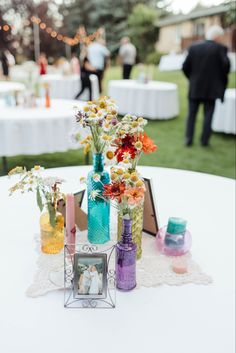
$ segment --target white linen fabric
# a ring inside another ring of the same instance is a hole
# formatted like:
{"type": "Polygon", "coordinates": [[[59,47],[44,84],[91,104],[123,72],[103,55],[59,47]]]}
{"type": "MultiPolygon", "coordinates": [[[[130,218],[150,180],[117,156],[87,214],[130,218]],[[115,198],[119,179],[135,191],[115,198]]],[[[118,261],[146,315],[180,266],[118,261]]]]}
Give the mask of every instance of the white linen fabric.
{"type": "MultiPolygon", "coordinates": [[[[143,287],[156,287],[163,284],[172,285],[181,285],[189,283],[200,284],[208,284],[212,282],[211,277],[204,273],[191,257],[190,253],[177,258],[182,259],[186,259],[188,266],[188,273],[180,275],[172,271],[172,264],[175,257],[167,257],[156,250],[155,237],[143,234],[142,247],[143,251],[142,258],[137,263],[137,289],[143,287]]],[[[47,255],[39,252],[37,263],[38,267],[34,278],[34,282],[30,286],[26,292],[26,295],[30,297],[37,297],[45,294],[51,291],[65,288],[64,287],[64,261],[63,252],[55,255],[47,255]]],[[[86,231],[83,235],[78,232],[77,236],[77,240],[83,240],[86,244],[86,231]]],[[[115,220],[117,218],[115,214],[111,219],[115,220]]],[[[113,239],[115,239],[115,235],[113,232],[113,239]]]]}
{"type": "Polygon", "coordinates": [[[159,62],[158,69],[161,71],[168,71],[181,70],[182,68],[182,66],[186,56],[186,53],[182,54],[177,54],[174,53],[170,54],[161,56],[160,63],[159,62]]]}
{"type": "MultiPolygon", "coordinates": [[[[25,295],[25,290],[32,280],[37,270],[34,234],[39,231],[39,211],[36,204],[35,194],[29,193],[24,195],[16,194],[10,197],[8,189],[18,178],[0,177],[0,217],[1,223],[0,236],[1,242],[0,273],[2,286],[0,293],[0,313],[1,349],[5,353],[47,353],[54,352],[61,353],[74,351],[79,337],[80,351],[106,353],[134,352],[189,353],[235,353],[235,184],[234,180],[206,174],[171,169],[148,167],[139,167],[140,173],[145,177],[152,178],[154,187],[153,194],[155,198],[161,226],[166,224],[169,216],[179,216],[188,220],[187,228],[191,231],[193,240],[191,251],[193,259],[208,273],[212,275],[213,283],[207,286],[190,284],[177,286],[162,285],[155,288],[142,288],[127,293],[117,292],[116,308],[112,310],[92,310],[64,309],[63,291],[58,290],[37,298],[30,298],[25,295]],[[126,340],[127,333],[130,337],[132,330],[132,339],[126,340]]],[[[67,180],[62,187],[62,192],[77,192],[83,188],[78,179],[87,174],[91,166],[74,167],[44,170],[44,176],[57,176],[67,180]]],[[[50,279],[56,283],[57,275],[50,279]]]]}
{"type": "Polygon", "coordinates": [[[212,126],[212,130],[216,132],[222,132],[230,134],[236,134],[236,90],[234,89],[227,89],[225,93],[225,98],[223,103],[219,100],[216,101],[216,105],[213,117],[212,126]]]}
{"type": "Polygon", "coordinates": [[[77,148],[80,146],[75,146],[71,138],[71,133],[79,126],[76,123],[74,107],[79,106],[83,107],[84,103],[79,101],[61,100],[51,100],[51,108],[44,108],[44,98],[38,102],[39,106],[35,108],[13,107],[5,107],[4,105],[0,105],[0,156],[12,156],[22,154],[32,155],[37,154],[55,152],[63,152],[71,148],[77,148]]]}
{"type": "Polygon", "coordinates": [[[176,117],[179,113],[178,90],[175,84],[171,83],[152,81],[144,84],[134,80],[118,80],[114,81],[110,81],[108,87],[108,95],[115,99],[118,106],[120,115],[128,113],[152,119],[168,119],[176,117]]]}
{"type": "MultiPolygon", "coordinates": [[[[167,55],[163,55],[160,60],[160,62],[158,66],[158,69],[161,71],[169,71],[182,70],[182,66],[186,56],[186,52],[182,54],[171,53],[167,55]]],[[[231,52],[229,52],[228,55],[228,57],[230,61],[230,71],[233,72],[236,70],[236,58],[235,53],[231,52]]]]}
{"type": "MultiPolygon", "coordinates": [[[[50,97],[54,98],[67,99],[73,100],[77,94],[80,90],[81,86],[80,77],[77,75],[72,75],[68,76],[59,74],[48,74],[40,77],[41,84],[48,83],[49,87],[50,97]]],[[[99,96],[99,91],[98,80],[96,75],[90,75],[90,79],[92,91],[92,99],[97,99],[99,96]]],[[[80,98],[82,100],[90,100],[87,88],[80,98]]],[[[44,96],[44,89],[42,86],[41,91],[41,95],[44,96]]]]}
{"type": "Polygon", "coordinates": [[[0,97],[2,94],[23,91],[24,91],[26,87],[25,86],[24,84],[18,82],[0,81],[0,97]]]}

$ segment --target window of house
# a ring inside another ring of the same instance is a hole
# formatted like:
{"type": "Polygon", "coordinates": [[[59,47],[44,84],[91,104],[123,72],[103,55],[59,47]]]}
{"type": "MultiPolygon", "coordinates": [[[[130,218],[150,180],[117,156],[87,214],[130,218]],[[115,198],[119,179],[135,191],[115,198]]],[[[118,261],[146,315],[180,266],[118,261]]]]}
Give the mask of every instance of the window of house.
{"type": "Polygon", "coordinates": [[[204,36],[205,30],[205,24],[200,22],[198,23],[196,23],[195,26],[195,35],[200,37],[204,36]]]}

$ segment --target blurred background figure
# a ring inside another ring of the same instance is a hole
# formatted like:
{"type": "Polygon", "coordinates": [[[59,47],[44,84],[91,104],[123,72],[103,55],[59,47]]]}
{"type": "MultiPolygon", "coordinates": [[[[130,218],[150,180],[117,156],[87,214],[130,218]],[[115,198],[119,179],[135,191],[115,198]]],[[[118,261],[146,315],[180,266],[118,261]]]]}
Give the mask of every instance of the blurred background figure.
{"type": "Polygon", "coordinates": [[[0,58],[2,69],[2,73],[5,79],[8,80],[9,78],[9,68],[15,65],[15,61],[14,56],[8,51],[10,50],[2,50],[0,53],[0,58]]]}
{"type": "Polygon", "coordinates": [[[110,51],[107,49],[106,44],[104,39],[100,38],[97,39],[97,40],[88,46],[88,59],[91,64],[96,70],[96,75],[98,76],[99,86],[99,91],[101,94],[102,90],[102,82],[104,74],[105,69],[108,67],[109,63],[110,51]]]}
{"type": "Polygon", "coordinates": [[[92,74],[97,74],[97,73],[96,69],[92,66],[86,54],[85,48],[83,48],[83,55],[81,69],[80,82],[81,80],[81,89],[77,95],[76,95],[75,99],[78,99],[85,89],[88,89],[89,91],[89,100],[91,101],[93,97],[92,93],[92,89],[91,85],[90,76],[92,74]]]}
{"type": "Polygon", "coordinates": [[[203,103],[204,107],[204,116],[202,132],[200,141],[203,147],[208,145],[211,133],[211,124],[215,106],[215,101],[218,97],[223,101],[228,79],[228,75],[230,68],[230,63],[227,54],[227,47],[219,43],[224,33],[223,29],[219,25],[214,25],[208,29],[205,41],[194,44],[189,48],[188,54],[183,64],[183,72],[189,80],[189,107],[186,130],[186,146],[191,146],[193,142],[194,130],[196,117],[200,103],[203,103]]]}
{"type": "Polygon", "coordinates": [[[121,40],[121,45],[119,51],[119,60],[122,64],[123,70],[123,79],[129,79],[130,77],[133,65],[135,65],[137,52],[135,46],[130,42],[130,38],[128,37],[123,37],[121,40]]]}
{"type": "Polygon", "coordinates": [[[41,53],[38,60],[39,71],[40,75],[45,75],[47,72],[47,66],[48,64],[47,59],[45,53],[41,53]]]}
{"type": "Polygon", "coordinates": [[[79,75],[80,75],[80,63],[78,58],[76,52],[72,52],[72,57],[70,62],[71,68],[71,70],[72,74],[79,75]]]}

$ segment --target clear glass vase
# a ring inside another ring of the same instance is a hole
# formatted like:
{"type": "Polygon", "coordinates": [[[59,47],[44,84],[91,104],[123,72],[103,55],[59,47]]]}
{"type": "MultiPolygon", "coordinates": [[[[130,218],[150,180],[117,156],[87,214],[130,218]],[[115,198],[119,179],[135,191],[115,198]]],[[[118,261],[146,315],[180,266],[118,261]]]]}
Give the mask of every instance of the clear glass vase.
{"type": "Polygon", "coordinates": [[[109,183],[110,181],[109,173],[104,170],[104,158],[102,154],[94,154],[93,159],[93,170],[88,174],[87,179],[88,203],[88,240],[92,243],[97,244],[101,244],[105,243],[110,240],[110,226],[109,228],[110,220],[110,205],[104,200],[98,197],[94,200],[91,196],[91,192],[96,190],[99,191],[99,194],[102,195],[103,189],[103,185],[109,183]],[[99,174],[101,182],[97,182],[93,179],[95,174],[99,174]]]}
{"type": "Polygon", "coordinates": [[[54,228],[50,223],[50,219],[48,211],[46,210],[41,214],[40,221],[41,248],[42,252],[48,254],[55,254],[60,253],[60,252],[64,247],[64,218],[62,214],[58,212],[56,214],[56,220],[54,228]]]}
{"type": "MultiPolygon", "coordinates": [[[[137,260],[141,258],[142,254],[142,240],[143,220],[143,204],[132,209],[130,216],[132,219],[132,238],[133,242],[137,245],[137,251],[136,256],[137,260]]],[[[122,227],[123,221],[122,216],[118,215],[118,241],[121,240],[122,232],[122,227]]]]}

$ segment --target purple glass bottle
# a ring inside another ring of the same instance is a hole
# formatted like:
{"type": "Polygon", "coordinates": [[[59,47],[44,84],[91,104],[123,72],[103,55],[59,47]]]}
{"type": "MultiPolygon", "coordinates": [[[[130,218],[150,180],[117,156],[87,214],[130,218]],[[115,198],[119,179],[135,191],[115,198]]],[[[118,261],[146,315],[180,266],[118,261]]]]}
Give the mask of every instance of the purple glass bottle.
{"type": "Polygon", "coordinates": [[[136,244],[132,240],[132,219],[123,219],[123,228],[122,239],[117,243],[116,248],[116,281],[117,289],[125,291],[129,291],[136,287],[136,256],[137,248],[136,244]]]}

